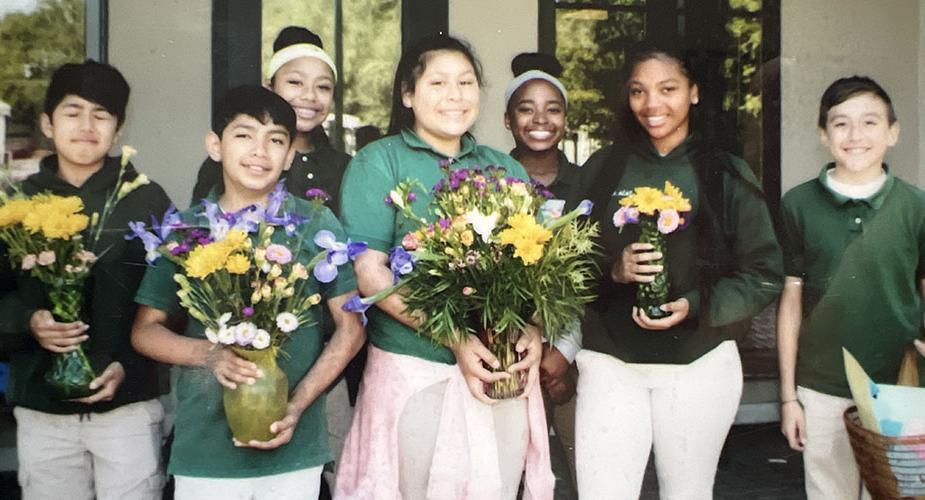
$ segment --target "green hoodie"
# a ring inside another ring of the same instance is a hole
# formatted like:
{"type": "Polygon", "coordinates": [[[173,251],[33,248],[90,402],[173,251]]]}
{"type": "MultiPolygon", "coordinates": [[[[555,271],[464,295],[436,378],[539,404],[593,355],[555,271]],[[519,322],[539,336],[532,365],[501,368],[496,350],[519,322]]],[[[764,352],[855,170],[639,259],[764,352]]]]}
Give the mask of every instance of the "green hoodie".
{"type": "MultiPolygon", "coordinates": [[[[0,279],[0,348],[10,361],[10,376],[6,394],[11,404],[53,414],[70,414],[108,411],[126,404],[150,399],[165,393],[167,375],[157,363],[136,353],[129,342],[135,311],[134,295],[147,267],[144,258],[145,253],[140,240],[126,241],[124,237],[128,232],[128,223],[134,221],[150,222],[152,215],[160,218],[171,203],[161,186],[151,183],[140,187],[118,202],[105,226],[97,246],[90,249],[100,257],[92,268],[86,283],[84,302],[84,320],[91,326],[87,332],[89,339],[82,345],[98,374],[112,362],[119,361],[125,369],[126,376],[112,401],[90,405],[53,399],[47,393],[43,377],[52,353],[39,346],[29,331],[28,320],[36,309],[50,308],[43,285],[37,280],[12,270],[4,248],[0,248],[0,279]]],[[[81,187],[75,187],[58,177],[58,157],[54,155],[43,159],[38,172],[25,180],[22,187],[27,195],[48,192],[64,196],[80,196],[84,205],[84,214],[101,213],[108,194],[116,185],[120,164],[119,157],[108,157],[102,168],[87,179],[81,187]]],[[[131,180],[138,175],[133,166],[128,164],[126,179],[131,180]]]]}

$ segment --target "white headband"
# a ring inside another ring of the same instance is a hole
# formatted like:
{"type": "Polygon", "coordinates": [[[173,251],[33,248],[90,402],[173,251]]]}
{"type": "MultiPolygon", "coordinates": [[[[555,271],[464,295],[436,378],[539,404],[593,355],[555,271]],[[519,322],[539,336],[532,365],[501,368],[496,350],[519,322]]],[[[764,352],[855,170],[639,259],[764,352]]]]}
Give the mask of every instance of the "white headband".
{"type": "Polygon", "coordinates": [[[288,46],[274,53],[270,60],[267,71],[267,78],[270,79],[285,64],[295,59],[302,57],[312,57],[320,60],[330,67],[335,79],[337,78],[337,72],[334,61],[330,57],[323,49],[315,45],[306,43],[301,43],[288,46]]]}
{"type": "Polygon", "coordinates": [[[567,94],[564,86],[557,78],[547,73],[540,70],[530,70],[521,74],[512,80],[505,91],[505,107],[507,107],[514,93],[526,82],[532,80],[544,80],[551,84],[559,90],[567,107],[567,94]]]}

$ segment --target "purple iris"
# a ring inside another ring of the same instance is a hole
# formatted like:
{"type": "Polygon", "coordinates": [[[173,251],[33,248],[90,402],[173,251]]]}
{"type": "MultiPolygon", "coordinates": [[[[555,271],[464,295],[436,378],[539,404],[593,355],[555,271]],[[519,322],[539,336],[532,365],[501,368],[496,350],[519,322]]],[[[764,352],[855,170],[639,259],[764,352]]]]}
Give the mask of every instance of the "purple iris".
{"type": "Polygon", "coordinates": [[[152,214],[152,230],[148,231],[144,222],[130,222],[129,226],[131,233],[124,236],[125,240],[130,240],[138,238],[142,241],[146,254],[145,258],[147,263],[151,264],[159,258],[158,247],[163,244],[175,229],[185,228],[188,226],[182,224],[179,213],[172,203],[166,211],[160,224],[159,225],[152,214]]]}
{"type": "Polygon", "coordinates": [[[323,283],[328,283],[334,280],[337,275],[337,267],[344,264],[350,259],[354,259],[359,254],[366,250],[366,243],[360,242],[349,242],[345,243],[337,241],[334,233],[328,230],[320,230],[315,234],[314,241],[316,245],[327,250],[325,258],[316,264],[313,270],[314,277],[323,283]]]}
{"type": "Polygon", "coordinates": [[[414,270],[414,257],[400,246],[396,246],[391,251],[389,256],[390,268],[392,271],[394,277],[393,281],[396,282],[400,279],[400,277],[408,274],[414,270]]]}
{"type": "Polygon", "coordinates": [[[368,319],[365,313],[373,304],[372,302],[367,302],[357,294],[351,297],[346,303],[342,305],[342,310],[349,312],[360,313],[362,318],[362,322],[365,327],[367,325],[368,319]]]}
{"type": "Polygon", "coordinates": [[[268,196],[268,203],[265,212],[267,220],[268,219],[277,215],[288,194],[285,189],[283,180],[280,180],[276,185],[273,191],[268,196]]]}
{"type": "Polygon", "coordinates": [[[593,207],[593,202],[587,199],[586,199],[581,202],[577,208],[579,211],[579,215],[586,216],[590,215],[592,211],[593,207]]]}

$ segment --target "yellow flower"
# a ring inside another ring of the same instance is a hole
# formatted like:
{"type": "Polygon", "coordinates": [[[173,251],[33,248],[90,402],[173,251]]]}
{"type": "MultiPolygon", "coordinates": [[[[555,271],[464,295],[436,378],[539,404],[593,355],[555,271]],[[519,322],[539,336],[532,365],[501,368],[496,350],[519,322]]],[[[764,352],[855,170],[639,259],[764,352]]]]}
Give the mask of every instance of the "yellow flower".
{"type": "Polygon", "coordinates": [[[320,294],[316,293],[309,297],[308,300],[311,305],[316,305],[320,303],[321,299],[321,298],[320,294]]]}
{"type": "Polygon", "coordinates": [[[664,208],[665,202],[663,193],[659,190],[651,187],[637,187],[635,190],[635,204],[640,212],[647,215],[652,215],[657,211],[664,208]]]}
{"type": "Polygon", "coordinates": [[[234,254],[229,257],[225,265],[225,269],[232,274],[242,274],[246,273],[250,266],[249,258],[241,254],[234,254]]]}
{"type": "Polygon", "coordinates": [[[51,239],[61,239],[68,240],[74,235],[79,233],[86,228],[89,223],[89,217],[83,214],[71,214],[64,216],[46,218],[42,223],[41,230],[45,237],[51,239]]]}
{"type": "Polygon", "coordinates": [[[15,224],[21,223],[26,216],[33,211],[33,204],[32,200],[26,199],[14,199],[0,207],[0,227],[6,227],[15,224]]]}
{"type": "Polygon", "coordinates": [[[474,235],[472,231],[468,230],[461,233],[460,238],[461,242],[467,247],[471,246],[474,242],[474,235]]]}
{"type": "Polygon", "coordinates": [[[525,214],[515,214],[509,218],[508,223],[510,227],[500,232],[500,238],[502,245],[513,245],[515,249],[515,257],[520,257],[525,265],[530,265],[538,261],[543,255],[545,243],[552,237],[552,232],[538,224],[533,216],[525,214]]]}
{"type": "Polygon", "coordinates": [[[675,186],[668,181],[666,181],[664,190],[665,194],[665,208],[672,208],[679,212],[687,212],[691,210],[691,206],[689,200],[683,196],[683,194],[680,189],[675,186]]]}

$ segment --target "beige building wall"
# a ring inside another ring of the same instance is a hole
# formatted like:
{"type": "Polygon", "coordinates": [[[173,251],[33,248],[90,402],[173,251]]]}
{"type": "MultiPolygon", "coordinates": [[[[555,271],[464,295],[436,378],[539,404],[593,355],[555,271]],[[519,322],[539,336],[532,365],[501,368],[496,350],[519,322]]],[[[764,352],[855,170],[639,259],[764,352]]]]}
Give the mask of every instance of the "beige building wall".
{"type": "Polygon", "coordinates": [[[483,67],[485,83],[481,97],[481,112],[473,131],[479,141],[505,152],[513,148],[514,144],[509,131],[505,129],[503,122],[504,104],[504,90],[513,77],[510,68],[510,60],[520,52],[537,50],[537,25],[538,8],[536,0],[449,0],[449,28],[452,35],[468,41],[472,46],[483,67]]]}
{"type": "MultiPolygon", "coordinates": [[[[925,10],[915,0],[781,0],[782,65],[782,185],[784,191],[814,175],[829,156],[819,142],[815,124],[819,96],[834,78],[857,73],[876,77],[892,96],[902,125],[901,140],[887,158],[897,175],[925,186],[925,139],[925,128],[919,126],[920,111],[925,111],[925,10]]],[[[186,206],[199,162],[204,157],[202,137],[208,129],[211,97],[211,0],[168,1],[122,0],[110,3],[109,59],[125,73],[133,89],[123,141],[139,149],[138,166],[162,184],[179,206],[186,206]]],[[[474,130],[480,141],[506,152],[514,145],[503,125],[503,91],[511,78],[509,63],[514,54],[537,49],[537,0],[449,0],[450,33],[470,42],[483,64],[486,82],[482,97],[481,114],[474,130]]]]}
{"type": "Polygon", "coordinates": [[[210,126],[211,96],[211,0],[176,0],[152,2],[148,0],[120,0],[109,4],[109,61],[124,73],[132,88],[126,124],[122,136],[122,143],[132,145],[140,152],[134,162],[137,167],[163,186],[175,203],[183,209],[188,205],[198,168],[205,154],[203,139],[210,126]]]}
{"type": "Polygon", "coordinates": [[[782,186],[784,191],[814,176],[829,158],[828,152],[820,143],[816,129],[819,100],[823,91],[836,78],[855,74],[868,75],[877,80],[892,97],[902,128],[900,141],[887,157],[893,173],[921,186],[924,180],[919,144],[922,138],[919,120],[924,87],[920,83],[922,72],[919,60],[925,56],[921,34],[925,21],[919,2],[912,0],[880,0],[873,2],[866,0],[781,0],[782,75],[782,186]]]}

